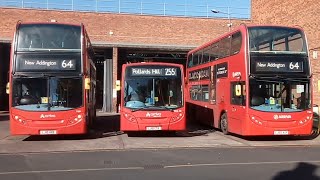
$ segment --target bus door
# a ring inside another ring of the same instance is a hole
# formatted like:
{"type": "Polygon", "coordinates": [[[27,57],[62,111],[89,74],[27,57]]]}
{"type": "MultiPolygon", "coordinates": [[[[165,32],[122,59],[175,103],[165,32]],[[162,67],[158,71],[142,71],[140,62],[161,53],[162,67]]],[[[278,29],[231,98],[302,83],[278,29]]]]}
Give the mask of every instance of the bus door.
{"type": "Polygon", "coordinates": [[[246,96],[245,82],[243,81],[235,81],[230,83],[230,92],[231,90],[230,97],[230,109],[228,112],[228,127],[230,132],[238,133],[242,133],[242,121],[244,120],[246,112],[246,105],[245,107],[246,101],[246,96]]]}

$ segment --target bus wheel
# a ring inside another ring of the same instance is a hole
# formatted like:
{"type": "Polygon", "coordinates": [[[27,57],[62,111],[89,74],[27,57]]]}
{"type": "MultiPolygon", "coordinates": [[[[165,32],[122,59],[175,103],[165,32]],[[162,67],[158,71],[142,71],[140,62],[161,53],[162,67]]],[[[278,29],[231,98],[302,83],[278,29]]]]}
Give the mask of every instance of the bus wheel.
{"type": "Polygon", "coordinates": [[[93,114],[91,122],[91,124],[93,127],[96,123],[97,118],[96,115],[96,109],[94,108],[93,114]]]}
{"type": "Polygon", "coordinates": [[[229,134],[228,129],[228,123],[227,114],[225,113],[223,113],[220,119],[220,128],[222,132],[222,133],[226,135],[229,134]]]}

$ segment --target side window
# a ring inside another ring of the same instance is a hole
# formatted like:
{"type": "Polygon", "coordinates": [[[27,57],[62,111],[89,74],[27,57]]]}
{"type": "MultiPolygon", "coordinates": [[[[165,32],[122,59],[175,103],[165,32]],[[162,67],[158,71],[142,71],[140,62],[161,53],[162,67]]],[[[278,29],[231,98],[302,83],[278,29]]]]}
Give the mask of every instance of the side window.
{"type": "Polygon", "coordinates": [[[216,66],[211,66],[210,79],[210,86],[209,84],[210,94],[209,92],[210,96],[209,98],[210,104],[215,104],[216,102],[216,66]]]}
{"type": "Polygon", "coordinates": [[[201,64],[202,62],[203,52],[202,49],[199,53],[198,51],[198,64],[201,64]]]}
{"type": "Polygon", "coordinates": [[[194,55],[193,53],[192,62],[192,66],[194,66],[198,65],[198,55],[196,52],[194,55]]]}
{"type": "Polygon", "coordinates": [[[232,82],[231,85],[231,104],[236,105],[238,105],[245,106],[246,102],[246,93],[245,82],[241,81],[243,82],[232,82]]]}
{"type": "Polygon", "coordinates": [[[202,64],[206,63],[210,61],[210,56],[209,52],[210,48],[209,50],[210,47],[211,46],[207,47],[203,50],[202,63],[202,64]]]}
{"type": "Polygon", "coordinates": [[[192,100],[201,100],[201,86],[199,85],[194,85],[196,86],[192,86],[190,89],[190,96],[192,100]]]}
{"type": "Polygon", "coordinates": [[[193,58],[192,60],[193,56],[194,55],[189,55],[188,58],[188,67],[192,67],[193,65],[193,58]]]}
{"type": "Polygon", "coordinates": [[[204,52],[202,60],[202,64],[209,62],[210,56],[209,54],[205,53],[204,52]]]}
{"type": "Polygon", "coordinates": [[[209,49],[208,48],[207,52],[210,56],[210,59],[208,60],[213,61],[214,61],[218,59],[219,58],[219,54],[218,43],[215,43],[213,44],[208,47],[209,49]]]}
{"type": "Polygon", "coordinates": [[[230,56],[230,52],[231,40],[231,36],[227,36],[229,37],[226,37],[220,40],[219,43],[219,58],[223,58],[229,56],[230,56]]]}
{"type": "Polygon", "coordinates": [[[209,86],[207,85],[195,85],[190,88],[190,96],[192,100],[208,102],[209,100],[209,86]]]}
{"type": "Polygon", "coordinates": [[[207,85],[202,85],[201,89],[202,95],[202,96],[201,100],[207,102],[209,101],[209,86],[207,85]]]}
{"type": "Polygon", "coordinates": [[[231,55],[233,55],[239,53],[239,52],[241,48],[242,41],[242,37],[240,32],[238,32],[232,35],[231,48],[231,55]]]}

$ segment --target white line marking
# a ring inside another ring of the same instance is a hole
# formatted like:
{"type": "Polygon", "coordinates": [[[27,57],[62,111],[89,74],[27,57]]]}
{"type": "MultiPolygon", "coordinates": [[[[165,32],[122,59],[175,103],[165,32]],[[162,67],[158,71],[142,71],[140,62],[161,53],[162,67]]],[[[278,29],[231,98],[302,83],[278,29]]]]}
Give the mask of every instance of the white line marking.
{"type": "MultiPolygon", "coordinates": [[[[186,164],[176,165],[164,166],[164,168],[176,168],[191,167],[195,167],[214,166],[223,166],[242,165],[254,165],[273,164],[291,164],[303,162],[308,163],[320,163],[320,160],[309,161],[305,161],[301,160],[303,161],[288,161],[268,162],[256,162],[236,163],[222,163],[202,164],[186,164]]],[[[56,170],[48,170],[28,171],[14,171],[4,172],[0,172],[0,175],[21,174],[25,174],[40,173],[54,173],[71,172],[75,172],[94,171],[98,171],[117,170],[143,170],[146,168],[142,167],[125,167],[123,168],[102,168],[82,169],[76,169],[56,170]]]]}
{"type": "Polygon", "coordinates": [[[41,173],[51,173],[68,172],[75,172],[92,171],[98,171],[115,170],[142,170],[145,168],[141,167],[127,167],[125,168],[101,168],[83,169],[75,169],[57,170],[48,170],[30,171],[18,171],[4,172],[0,172],[0,175],[19,174],[24,174],[41,173]]]}
{"type": "Polygon", "coordinates": [[[221,163],[203,164],[186,164],[178,165],[164,166],[164,168],[172,168],[189,167],[193,167],[210,166],[224,166],[241,165],[251,165],[274,164],[291,164],[303,162],[308,163],[320,163],[320,160],[310,161],[305,161],[301,160],[303,161],[288,161],[270,162],[255,162],[237,163],[221,163]]]}

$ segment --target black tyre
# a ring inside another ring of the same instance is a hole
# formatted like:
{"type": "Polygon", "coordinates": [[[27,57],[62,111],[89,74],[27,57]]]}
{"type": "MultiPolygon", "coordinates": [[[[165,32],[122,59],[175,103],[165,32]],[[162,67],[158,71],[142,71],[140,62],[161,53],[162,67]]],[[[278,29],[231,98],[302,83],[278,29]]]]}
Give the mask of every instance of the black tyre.
{"type": "Polygon", "coordinates": [[[228,120],[227,115],[228,114],[224,113],[221,115],[220,122],[220,128],[222,132],[222,133],[226,135],[229,134],[228,127],[228,120]]]}

